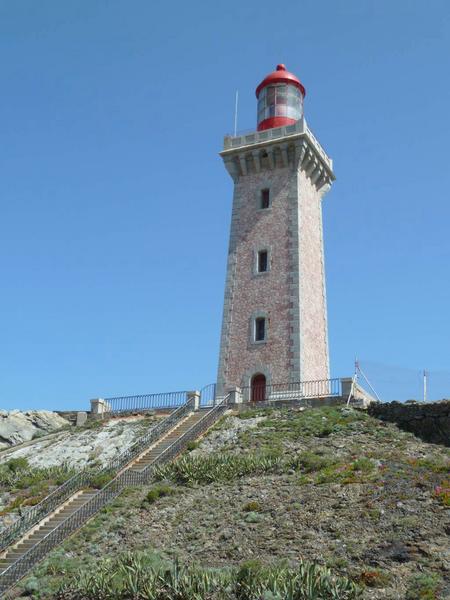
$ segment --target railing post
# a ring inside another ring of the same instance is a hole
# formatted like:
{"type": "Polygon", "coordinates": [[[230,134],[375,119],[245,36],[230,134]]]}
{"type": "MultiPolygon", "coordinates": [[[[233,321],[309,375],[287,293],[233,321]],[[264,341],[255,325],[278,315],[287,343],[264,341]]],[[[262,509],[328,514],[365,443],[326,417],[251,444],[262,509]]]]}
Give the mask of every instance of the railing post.
{"type": "Polygon", "coordinates": [[[345,378],[341,378],[341,391],[342,399],[347,401],[352,396],[353,396],[354,391],[353,386],[354,388],[354,381],[352,377],[349,377],[345,378]]]}
{"type": "Polygon", "coordinates": [[[236,387],[229,390],[228,389],[227,395],[229,396],[228,403],[231,404],[241,404],[243,401],[242,395],[242,391],[240,387],[236,387]]]}
{"type": "Polygon", "coordinates": [[[196,390],[192,391],[188,391],[187,394],[187,401],[188,403],[192,401],[194,410],[195,411],[199,410],[200,406],[200,402],[201,396],[200,391],[196,390]]]}
{"type": "Polygon", "coordinates": [[[85,424],[87,420],[87,413],[82,411],[78,412],[77,413],[76,422],[76,426],[79,427],[85,424]]]}
{"type": "Polygon", "coordinates": [[[99,414],[103,415],[111,410],[111,406],[104,399],[100,398],[95,398],[97,399],[93,399],[90,401],[91,407],[91,413],[94,414],[99,414]]]}

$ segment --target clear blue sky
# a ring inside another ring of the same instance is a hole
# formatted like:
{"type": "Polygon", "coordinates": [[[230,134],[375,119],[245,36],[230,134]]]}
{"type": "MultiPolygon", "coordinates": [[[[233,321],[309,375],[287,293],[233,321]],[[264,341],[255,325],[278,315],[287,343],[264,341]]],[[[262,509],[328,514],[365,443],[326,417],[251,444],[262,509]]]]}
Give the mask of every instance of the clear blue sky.
{"type": "Polygon", "coordinates": [[[334,161],[337,179],[324,204],[324,216],[332,373],[336,376],[351,375],[354,356],[404,367],[449,370],[450,308],[449,161],[450,107],[450,3],[446,0],[368,0],[286,1],[169,2],[141,0],[0,0],[0,40],[2,87],[0,98],[0,274],[0,406],[6,408],[87,408],[89,397],[196,388],[215,380],[216,373],[232,192],[232,183],[218,156],[224,133],[232,130],[235,89],[240,93],[239,129],[255,126],[255,86],[280,61],[299,76],[307,89],[305,112],[309,125],[334,161]]]}

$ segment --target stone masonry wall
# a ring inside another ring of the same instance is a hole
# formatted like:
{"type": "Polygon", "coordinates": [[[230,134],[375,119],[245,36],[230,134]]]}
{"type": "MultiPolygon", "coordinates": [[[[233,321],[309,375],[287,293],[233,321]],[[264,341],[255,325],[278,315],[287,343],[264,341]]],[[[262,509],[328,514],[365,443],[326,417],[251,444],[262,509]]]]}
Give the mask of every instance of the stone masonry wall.
{"type": "Polygon", "coordinates": [[[261,158],[261,170],[254,170],[248,162],[243,175],[234,171],[233,178],[235,182],[218,375],[218,393],[223,393],[233,387],[248,387],[254,373],[264,373],[268,384],[284,383],[329,378],[326,304],[322,230],[321,200],[329,186],[324,186],[319,190],[311,180],[311,171],[301,167],[302,147],[290,147],[284,162],[279,149],[274,150],[272,166],[267,157],[261,158]],[[262,343],[253,342],[251,329],[254,318],[259,316],[267,319],[267,340],[262,343]],[[256,258],[258,250],[267,250],[269,254],[269,271],[264,273],[256,273],[256,258]],[[271,205],[269,209],[260,209],[259,202],[261,189],[270,189],[271,205]]]}
{"type": "Polygon", "coordinates": [[[394,402],[388,403],[374,403],[369,405],[368,410],[369,414],[382,420],[395,423],[402,429],[413,433],[418,437],[427,442],[443,444],[450,447],[450,400],[442,400],[444,401],[429,403],[421,403],[417,402],[407,403],[394,402]]]}
{"type": "Polygon", "coordinates": [[[219,382],[224,382],[225,387],[237,386],[248,386],[252,375],[256,372],[265,373],[268,383],[289,381],[290,357],[289,337],[290,305],[288,276],[290,271],[289,250],[287,238],[289,211],[288,196],[295,174],[288,168],[279,168],[275,170],[249,174],[236,183],[230,242],[227,287],[225,300],[219,382]],[[261,343],[251,343],[251,318],[258,315],[268,318],[267,342],[261,343]],[[269,272],[256,274],[255,270],[256,252],[266,248],[269,253],[269,272]],[[271,196],[271,208],[259,210],[259,191],[269,187],[271,196]]]}
{"type": "Polygon", "coordinates": [[[299,172],[300,222],[300,319],[301,379],[305,381],[312,380],[329,379],[328,342],[324,263],[322,231],[322,216],[321,195],[303,170],[299,172]]]}

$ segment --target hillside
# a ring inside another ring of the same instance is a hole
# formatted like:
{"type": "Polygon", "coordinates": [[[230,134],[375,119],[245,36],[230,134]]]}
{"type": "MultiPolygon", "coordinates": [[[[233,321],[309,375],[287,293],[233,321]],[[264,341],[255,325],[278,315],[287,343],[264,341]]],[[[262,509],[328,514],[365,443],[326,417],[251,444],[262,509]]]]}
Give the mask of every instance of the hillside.
{"type": "Polygon", "coordinates": [[[97,421],[87,421],[83,427],[71,427],[69,423],[54,413],[39,411],[31,413],[22,413],[15,411],[3,417],[4,430],[15,433],[9,437],[9,442],[25,440],[0,451],[0,531],[17,519],[20,505],[25,511],[27,506],[36,504],[54,488],[64,482],[78,470],[85,467],[105,466],[109,461],[131,446],[134,441],[150,429],[158,418],[154,416],[135,416],[114,418],[104,423],[97,421]]]}
{"type": "Polygon", "coordinates": [[[296,598],[441,599],[450,598],[450,514],[449,449],[422,442],[413,436],[350,408],[337,408],[253,411],[223,418],[198,445],[192,444],[188,454],[157,471],[157,480],[151,488],[130,488],[85,527],[56,550],[22,583],[18,593],[33,598],[213,598],[296,598]],[[308,580],[308,573],[316,574],[322,588],[319,595],[276,595],[293,578],[308,580]],[[106,593],[108,586],[112,589],[134,585],[142,591],[141,595],[106,593]],[[189,593],[168,593],[167,572],[181,590],[180,578],[189,593]],[[155,593],[156,584],[145,578],[155,569],[159,574],[160,596],[155,593]],[[196,565],[186,572],[178,565],[196,565]],[[56,592],[63,584],[65,591],[56,592]]]}

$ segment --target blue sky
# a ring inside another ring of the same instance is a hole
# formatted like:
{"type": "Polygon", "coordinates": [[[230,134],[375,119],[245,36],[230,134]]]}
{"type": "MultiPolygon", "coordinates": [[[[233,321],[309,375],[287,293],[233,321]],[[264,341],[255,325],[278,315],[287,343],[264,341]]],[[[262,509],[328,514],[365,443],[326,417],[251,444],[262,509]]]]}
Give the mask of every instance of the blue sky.
{"type": "MultiPolygon", "coordinates": [[[[449,372],[450,303],[449,108],[450,4],[445,0],[404,0],[288,1],[278,5],[268,1],[180,2],[137,0],[0,0],[0,47],[2,59],[2,91],[0,95],[0,273],[0,406],[4,408],[87,408],[90,397],[197,388],[214,380],[216,373],[232,190],[232,183],[219,158],[223,134],[232,130],[235,89],[240,90],[239,129],[255,125],[255,86],[280,61],[300,77],[307,90],[305,112],[308,123],[334,161],[337,179],[324,204],[324,213],[331,363],[334,377],[351,374],[354,357],[406,369],[449,372]]],[[[435,394],[450,396],[450,375],[435,394]]]]}

